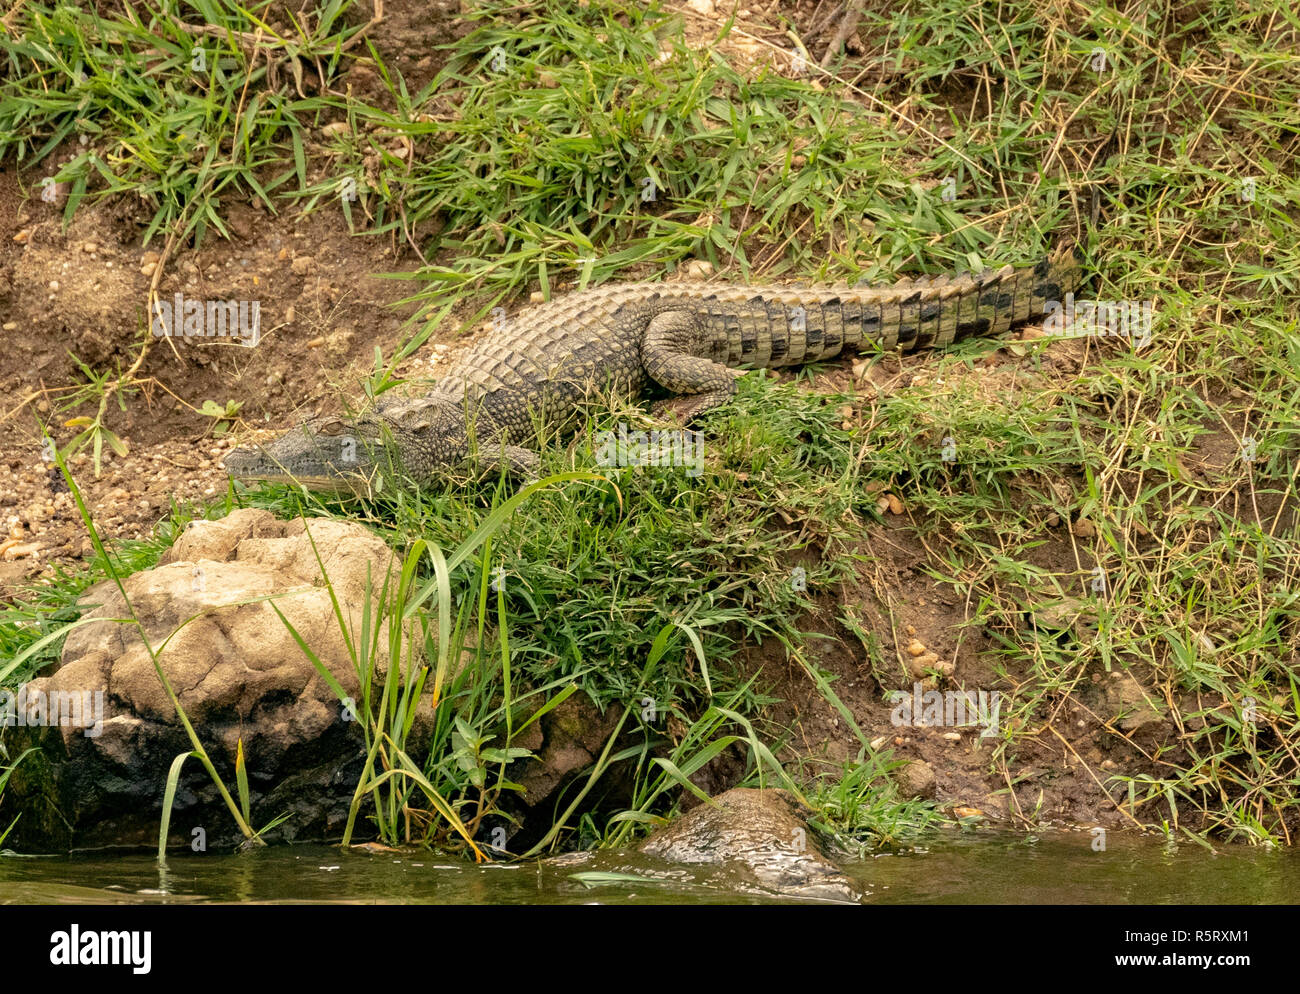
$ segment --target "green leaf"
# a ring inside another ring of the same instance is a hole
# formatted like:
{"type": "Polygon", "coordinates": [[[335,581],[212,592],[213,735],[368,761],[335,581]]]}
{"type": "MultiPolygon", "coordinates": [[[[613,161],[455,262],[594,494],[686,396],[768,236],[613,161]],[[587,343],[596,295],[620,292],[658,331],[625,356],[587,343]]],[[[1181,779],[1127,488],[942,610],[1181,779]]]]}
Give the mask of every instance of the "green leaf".
{"type": "Polygon", "coordinates": [[[160,862],[165,860],[167,839],[172,808],[180,774],[185,760],[191,757],[199,758],[197,753],[191,751],[178,754],[173,760],[166,779],[160,826],[158,846],[158,858],[160,862]]]}
{"type": "Polygon", "coordinates": [[[246,821],[250,821],[250,795],[247,772],[242,742],[242,736],[237,741],[237,751],[235,769],[238,794],[243,815],[246,821]]]}

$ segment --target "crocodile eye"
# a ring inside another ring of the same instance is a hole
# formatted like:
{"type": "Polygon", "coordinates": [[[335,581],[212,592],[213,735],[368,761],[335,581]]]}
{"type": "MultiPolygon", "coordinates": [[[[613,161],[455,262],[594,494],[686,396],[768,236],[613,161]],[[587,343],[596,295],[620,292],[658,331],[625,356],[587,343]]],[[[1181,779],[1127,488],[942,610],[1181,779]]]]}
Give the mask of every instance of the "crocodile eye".
{"type": "Polygon", "coordinates": [[[315,429],[318,435],[333,436],[344,434],[347,428],[344,422],[338,419],[328,419],[318,424],[315,429]]]}

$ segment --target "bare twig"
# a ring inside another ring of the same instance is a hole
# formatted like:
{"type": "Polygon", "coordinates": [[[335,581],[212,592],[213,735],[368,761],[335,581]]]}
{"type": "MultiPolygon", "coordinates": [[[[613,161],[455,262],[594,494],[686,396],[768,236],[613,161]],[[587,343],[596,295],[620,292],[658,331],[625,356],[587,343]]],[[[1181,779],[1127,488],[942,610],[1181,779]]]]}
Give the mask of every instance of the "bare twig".
{"type": "Polygon", "coordinates": [[[855,29],[862,13],[861,4],[863,0],[848,0],[847,7],[838,27],[821,60],[820,64],[822,68],[827,68],[834,57],[844,45],[855,29]]]}

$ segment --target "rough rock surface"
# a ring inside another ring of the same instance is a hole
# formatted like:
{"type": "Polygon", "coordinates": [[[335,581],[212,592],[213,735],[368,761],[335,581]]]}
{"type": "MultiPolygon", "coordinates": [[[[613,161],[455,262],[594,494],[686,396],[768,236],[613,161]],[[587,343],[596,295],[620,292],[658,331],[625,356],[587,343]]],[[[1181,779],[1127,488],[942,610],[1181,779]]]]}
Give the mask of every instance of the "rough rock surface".
{"type": "Polygon", "coordinates": [[[814,831],[808,827],[795,799],[787,791],[734,788],[695,808],[651,836],[641,847],[641,853],[672,863],[725,865],[734,871],[736,888],[815,901],[855,902],[862,899],[847,877],[819,851],[814,831]]]}
{"type": "MultiPolygon", "coordinates": [[[[280,838],[315,838],[339,831],[360,769],[361,732],[273,609],[269,596],[350,695],[358,684],[322,575],[322,565],[354,630],[358,632],[368,573],[374,598],[394,557],[383,541],[355,523],[337,520],[281,521],[261,510],[237,510],[221,521],[194,521],[155,568],[125,578],[125,590],[166,675],[232,795],[237,744],[241,739],[250,777],[254,829],[287,811],[292,817],[274,832],[280,838]]],[[[20,726],[6,730],[6,745],[12,758],[30,745],[42,746],[15,770],[4,797],[4,824],[23,811],[8,844],[28,852],[156,843],[165,780],[173,758],[191,747],[135,625],[114,620],[130,616],[119,589],[110,581],[87,590],[82,603],[99,605],[82,617],[106,619],[75,628],[67,637],[59,670],[27,684],[28,702],[62,691],[103,702],[99,727],[20,726]]],[[[185,764],[173,809],[172,842],[189,843],[202,828],[209,846],[238,838],[233,820],[199,761],[185,764]]]]}
{"type": "Polygon", "coordinates": [[[520,740],[514,744],[535,750],[536,759],[521,766],[516,777],[525,790],[523,797],[529,808],[545,802],[563,781],[594,764],[619,718],[620,710],[616,704],[601,713],[585,695],[578,694],[565,701],[531,729],[544,729],[544,736],[539,732],[535,740],[520,740]]]}
{"type": "Polygon", "coordinates": [[[931,765],[923,761],[909,761],[898,772],[897,776],[900,788],[904,796],[908,798],[915,798],[919,797],[933,799],[936,794],[936,775],[931,765]]]}

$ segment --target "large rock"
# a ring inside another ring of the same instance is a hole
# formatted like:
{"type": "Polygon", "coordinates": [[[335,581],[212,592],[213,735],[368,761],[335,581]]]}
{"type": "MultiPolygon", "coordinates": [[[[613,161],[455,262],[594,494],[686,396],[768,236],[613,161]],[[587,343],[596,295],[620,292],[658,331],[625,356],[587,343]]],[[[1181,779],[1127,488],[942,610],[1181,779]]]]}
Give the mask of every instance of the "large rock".
{"type": "MultiPolygon", "coordinates": [[[[260,510],[240,510],[217,522],[194,521],[155,568],[125,578],[126,593],[186,713],[233,796],[236,747],[241,738],[250,778],[254,829],[287,811],[291,816],[274,834],[282,838],[319,838],[340,834],[362,759],[360,730],[277,615],[268,596],[351,696],[359,684],[323,578],[327,575],[356,639],[370,576],[373,618],[386,571],[399,568],[386,544],[356,523],[329,519],[283,522],[260,510]]],[[[192,748],[134,624],[113,620],[131,616],[114,582],[88,589],[82,603],[99,605],[83,617],[106,619],[74,629],[67,637],[59,670],[26,686],[27,705],[57,693],[74,694],[88,705],[81,727],[40,726],[8,728],[5,741],[11,758],[33,743],[42,749],[18,765],[3,799],[2,825],[23,812],[7,844],[28,852],[156,844],[165,778],[174,757],[192,748]]],[[[188,844],[201,827],[210,846],[239,839],[233,819],[199,761],[186,762],[173,808],[172,840],[188,844]]]]}
{"type": "Polygon", "coordinates": [[[524,790],[521,798],[528,807],[536,808],[549,802],[558,787],[566,780],[591,767],[604,748],[608,737],[617,725],[622,709],[616,704],[601,713],[586,695],[578,694],[569,698],[530,728],[538,731],[535,738],[518,741],[513,744],[534,750],[535,758],[521,765],[519,772],[511,771],[524,790]]]}
{"type": "Polygon", "coordinates": [[[701,804],[650,837],[640,848],[644,854],[672,863],[717,865],[732,869],[737,889],[814,901],[857,902],[862,898],[847,877],[820,852],[814,831],[808,826],[798,803],[787,791],[734,788],[712,799],[712,803],[701,804]]]}

